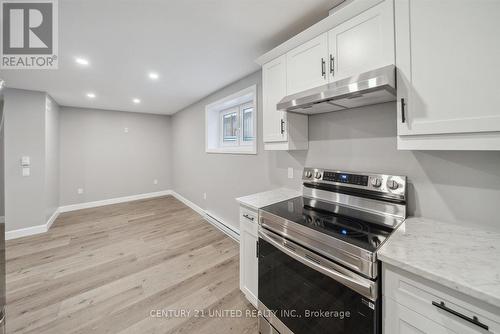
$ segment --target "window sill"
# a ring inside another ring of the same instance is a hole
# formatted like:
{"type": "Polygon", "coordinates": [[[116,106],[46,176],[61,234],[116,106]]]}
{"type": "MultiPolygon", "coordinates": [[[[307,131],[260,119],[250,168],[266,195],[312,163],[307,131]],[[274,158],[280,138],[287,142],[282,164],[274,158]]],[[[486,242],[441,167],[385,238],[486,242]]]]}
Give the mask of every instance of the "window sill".
{"type": "Polygon", "coordinates": [[[206,153],[213,154],[233,154],[252,155],[256,155],[258,150],[254,147],[247,147],[249,148],[243,147],[237,147],[233,148],[229,147],[225,148],[214,148],[206,149],[206,153]]]}

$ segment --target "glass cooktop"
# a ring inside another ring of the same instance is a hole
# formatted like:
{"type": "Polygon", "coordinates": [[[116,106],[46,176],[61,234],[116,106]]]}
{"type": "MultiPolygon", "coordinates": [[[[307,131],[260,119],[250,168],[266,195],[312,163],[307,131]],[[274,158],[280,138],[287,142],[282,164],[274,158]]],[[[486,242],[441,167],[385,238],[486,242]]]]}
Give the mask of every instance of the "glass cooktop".
{"type": "Polygon", "coordinates": [[[392,232],[393,228],[377,223],[374,215],[367,213],[363,211],[305,197],[297,197],[292,199],[273,204],[261,209],[267,212],[305,226],[372,252],[376,251],[379,247],[392,232]]]}

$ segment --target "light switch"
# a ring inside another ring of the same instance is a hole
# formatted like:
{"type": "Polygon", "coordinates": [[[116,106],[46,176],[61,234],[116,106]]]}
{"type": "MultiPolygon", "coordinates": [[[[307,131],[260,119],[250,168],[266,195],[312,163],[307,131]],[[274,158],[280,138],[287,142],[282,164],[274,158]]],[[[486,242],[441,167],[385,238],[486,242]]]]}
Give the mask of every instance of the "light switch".
{"type": "Polygon", "coordinates": [[[289,167],[288,170],[288,177],[289,179],[293,179],[294,172],[292,167],[289,167]]]}
{"type": "Polygon", "coordinates": [[[23,167],[22,170],[22,175],[23,177],[27,177],[30,176],[30,168],[28,167],[23,167]]]}
{"type": "Polygon", "coordinates": [[[30,157],[28,156],[22,156],[21,161],[21,165],[22,167],[26,167],[30,166],[30,157]]]}

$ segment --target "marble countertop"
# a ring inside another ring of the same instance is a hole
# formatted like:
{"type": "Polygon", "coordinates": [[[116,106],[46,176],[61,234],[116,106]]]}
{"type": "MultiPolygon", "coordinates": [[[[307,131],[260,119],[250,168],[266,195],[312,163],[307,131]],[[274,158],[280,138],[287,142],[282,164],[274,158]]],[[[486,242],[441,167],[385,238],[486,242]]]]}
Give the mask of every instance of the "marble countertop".
{"type": "Polygon", "coordinates": [[[460,292],[500,308],[500,233],[484,231],[471,228],[443,223],[421,218],[408,218],[404,224],[390,237],[388,241],[378,252],[378,258],[382,261],[460,292]]]}
{"type": "Polygon", "coordinates": [[[302,195],[299,191],[286,188],[279,188],[274,190],[262,192],[246,196],[237,198],[235,199],[241,204],[247,206],[255,210],[259,209],[266,206],[302,195]]]}

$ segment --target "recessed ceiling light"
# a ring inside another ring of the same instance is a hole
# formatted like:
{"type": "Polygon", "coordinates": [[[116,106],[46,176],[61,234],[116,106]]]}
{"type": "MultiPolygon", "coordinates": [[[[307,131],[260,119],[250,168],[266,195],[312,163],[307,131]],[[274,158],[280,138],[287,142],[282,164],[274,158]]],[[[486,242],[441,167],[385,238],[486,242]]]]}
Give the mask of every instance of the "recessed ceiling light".
{"type": "Polygon", "coordinates": [[[138,104],[142,101],[140,99],[136,98],[135,97],[132,101],[136,104],[138,104]]]}
{"type": "Polygon", "coordinates": [[[96,97],[95,93],[87,93],[86,96],[91,99],[94,99],[96,97]]]}
{"type": "Polygon", "coordinates": [[[89,61],[88,60],[83,58],[78,57],[74,59],[77,64],[86,66],[89,65],[89,61]]]}
{"type": "Polygon", "coordinates": [[[153,80],[157,80],[159,78],[159,74],[154,72],[150,72],[148,76],[149,76],[149,78],[153,80]]]}

